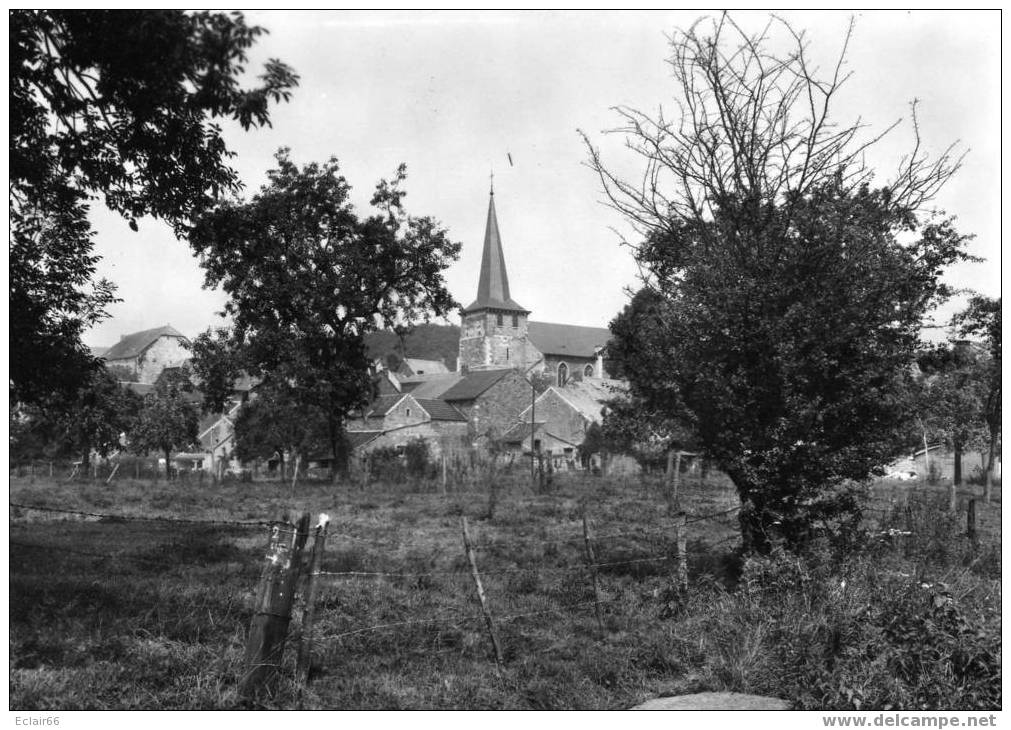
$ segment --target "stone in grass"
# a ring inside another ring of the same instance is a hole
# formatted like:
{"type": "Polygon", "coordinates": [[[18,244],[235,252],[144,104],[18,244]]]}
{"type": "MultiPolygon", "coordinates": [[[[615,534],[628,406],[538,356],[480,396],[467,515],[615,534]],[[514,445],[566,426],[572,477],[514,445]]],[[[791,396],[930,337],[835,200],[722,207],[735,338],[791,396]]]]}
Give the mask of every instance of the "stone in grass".
{"type": "Polygon", "coordinates": [[[668,697],[653,699],[629,709],[633,710],[790,710],[790,704],[786,701],[778,698],[730,692],[705,692],[696,694],[668,697]]]}

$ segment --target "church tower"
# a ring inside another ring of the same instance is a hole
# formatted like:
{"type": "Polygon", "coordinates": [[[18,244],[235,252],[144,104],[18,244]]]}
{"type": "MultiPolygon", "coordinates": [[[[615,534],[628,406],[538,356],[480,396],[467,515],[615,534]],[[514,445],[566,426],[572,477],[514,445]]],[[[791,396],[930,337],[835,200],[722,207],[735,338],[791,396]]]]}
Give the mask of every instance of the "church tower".
{"type": "Polygon", "coordinates": [[[529,366],[533,349],[528,342],[528,316],[530,312],[511,299],[504,257],[495,209],[494,192],[491,188],[477,296],[475,301],[462,310],[462,321],[459,345],[459,369],[471,371],[529,366]]]}

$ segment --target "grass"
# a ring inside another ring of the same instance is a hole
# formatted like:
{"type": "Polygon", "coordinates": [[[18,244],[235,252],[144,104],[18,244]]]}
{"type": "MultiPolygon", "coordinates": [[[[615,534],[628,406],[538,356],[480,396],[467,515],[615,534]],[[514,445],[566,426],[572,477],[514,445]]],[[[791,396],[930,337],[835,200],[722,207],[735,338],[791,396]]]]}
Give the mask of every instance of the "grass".
{"type": "MultiPolygon", "coordinates": [[[[965,523],[945,516],[946,495],[879,483],[868,496],[875,521],[859,549],[841,553],[827,542],[801,558],[784,554],[742,563],[736,553],[736,524],[733,514],[689,525],[690,590],[672,588],[670,561],[654,558],[672,555],[672,523],[659,482],[558,475],[550,494],[533,494],[522,476],[499,475],[501,490],[492,516],[487,493],[475,490],[440,494],[438,483],[357,486],[308,483],[298,487],[258,482],[206,486],[114,480],[110,485],[13,479],[11,502],[126,515],[204,520],[270,520],[291,508],[327,513],[333,518],[323,571],[391,573],[377,577],[327,576],[319,588],[316,625],[322,639],[312,684],[304,690],[293,685],[290,649],[278,688],[263,706],[294,709],[616,709],[660,695],[709,690],[758,692],[784,697],[799,708],[914,708],[934,701],[973,710],[1000,704],[999,678],[993,683],[993,650],[999,655],[999,501],[980,510],[980,536],[974,543],[961,535],[965,523]],[[462,546],[460,516],[467,516],[507,662],[501,674],[495,668],[462,546]],[[595,551],[600,570],[605,632],[596,626],[589,578],[583,566],[582,515],[585,508],[596,538],[595,551]],[[882,530],[913,527],[910,537],[880,538],[882,530]]],[[[11,709],[224,709],[240,707],[236,686],[266,534],[261,528],[77,518],[11,507],[10,705],[11,709]]],[[[720,512],[736,504],[730,485],[716,474],[705,484],[689,478],[682,491],[682,506],[692,515],[720,512]]]]}

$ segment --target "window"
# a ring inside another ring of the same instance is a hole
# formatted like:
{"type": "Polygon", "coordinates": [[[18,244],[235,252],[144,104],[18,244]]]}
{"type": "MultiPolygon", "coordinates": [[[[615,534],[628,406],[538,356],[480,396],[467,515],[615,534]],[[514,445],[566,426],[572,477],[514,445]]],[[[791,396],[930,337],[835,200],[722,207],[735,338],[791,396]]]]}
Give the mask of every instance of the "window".
{"type": "Polygon", "coordinates": [[[519,325],[518,320],[518,315],[513,313],[512,318],[512,327],[517,329],[519,325]]]}
{"type": "Polygon", "coordinates": [[[503,317],[502,313],[497,313],[496,316],[497,326],[501,327],[503,324],[503,317]]]}
{"type": "Polygon", "coordinates": [[[558,386],[564,386],[568,379],[568,366],[563,362],[558,365],[557,372],[557,382],[558,386]]]}
{"type": "Polygon", "coordinates": [[[594,374],[594,370],[593,365],[587,364],[584,369],[584,377],[588,378],[592,378],[594,374]]]}
{"type": "Polygon", "coordinates": [[[410,417],[411,415],[411,410],[412,409],[408,408],[406,410],[406,417],[410,417]]]}
{"type": "Polygon", "coordinates": [[[541,440],[536,438],[533,442],[533,448],[534,452],[539,453],[541,450],[541,440]]]}

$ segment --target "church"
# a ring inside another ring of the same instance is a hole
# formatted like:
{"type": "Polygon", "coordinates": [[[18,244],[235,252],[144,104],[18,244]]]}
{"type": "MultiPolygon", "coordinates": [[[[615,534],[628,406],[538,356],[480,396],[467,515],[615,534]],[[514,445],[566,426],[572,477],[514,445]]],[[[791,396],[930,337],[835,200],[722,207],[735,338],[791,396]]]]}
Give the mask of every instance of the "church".
{"type": "Polygon", "coordinates": [[[380,373],[378,398],[346,427],[353,447],[360,454],[382,447],[404,447],[411,439],[424,438],[437,455],[497,442],[504,449],[521,453],[542,452],[556,457],[560,468],[576,467],[578,449],[590,424],[600,419],[605,402],[621,388],[617,381],[609,380],[603,353],[610,336],[609,329],[529,320],[530,312],[511,296],[493,189],[490,193],[476,298],[462,310],[457,372],[447,372],[421,365],[380,373]]]}
{"type": "Polygon", "coordinates": [[[493,189],[490,194],[477,296],[471,304],[463,309],[458,362],[461,371],[513,368],[526,372],[549,372],[554,383],[560,386],[587,378],[607,378],[603,358],[603,350],[610,336],[609,329],[534,321],[529,319],[531,312],[511,298],[502,242],[497,219],[493,189]]]}

